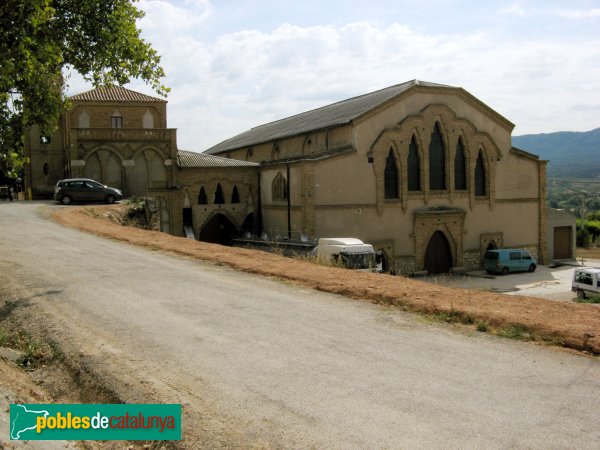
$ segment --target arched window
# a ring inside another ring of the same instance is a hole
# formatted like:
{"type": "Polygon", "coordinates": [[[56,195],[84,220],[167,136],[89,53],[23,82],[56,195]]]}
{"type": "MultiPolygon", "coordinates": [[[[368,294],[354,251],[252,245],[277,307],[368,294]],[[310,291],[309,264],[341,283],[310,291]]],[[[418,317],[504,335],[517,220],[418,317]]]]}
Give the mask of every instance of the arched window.
{"type": "Polygon", "coordinates": [[[271,154],[271,160],[276,160],[280,159],[280,155],[279,144],[274,144],[273,147],[271,154]]]}
{"type": "Polygon", "coordinates": [[[248,161],[252,158],[253,154],[253,148],[248,148],[246,154],[246,158],[245,156],[246,161],[248,161]]]}
{"type": "Polygon", "coordinates": [[[201,186],[198,196],[198,204],[203,205],[207,204],[207,198],[204,186],[201,186]]]}
{"type": "Polygon", "coordinates": [[[445,151],[442,134],[440,128],[440,124],[436,122],[431,138],[429,149],[429,184],[430,190],[446,190],[445,151]]]}
{"type": "Polygon", "coordinates": [[[408,175],[407,182],[408,180],[408,191],[421,191],[420,162],[420,156],[419,158],[418,148],[415,136],[413,135],[411,142],[409,146],[409,150],[407,163],[408,175]]]}
{"type": "Polygon", "coordinates": [[[288,199],[287,182],[286,178],[279,171],[273,180],[272,187],[272,200],[277,201],[286,200],[288,199]]]}
{"type": "Polygon", "coordinates": [[[475,171],[475,196],[486,196],[486,176],[484,162],[482,152],[480,149],[476,162],[475,171]]]}
{"type": "Polygon", "coordinates": [[[384,174],[384,183],[385,199],[391,199],[398,198],[399,194],[398,171],[396,163],[396,159],[393,152],[393,149],[390,148],[388,156],[386,160],[386,164],[384,174]]]}
{"type": "Polygon", "coordinates": [[[237,185],[234,185],[232,193],[231,202],[232,204],[236,203],[240,203],[240,199],[238,190],[237,185]]]}
{"type": "Polygon", "coordinates": [[[455,190],[467,190],[466,171],[466,160],[465,156],[463,143],[461,138],[459,138],[456,149],[456,153],[454,163],[454,168],[455,190]]]}
{"type": "Polygon", "coordinates": [[[215,191],[214,204],[224,204],[225,202],[223,191],[223,190],[220,183],[219,182],[215,191]]]}

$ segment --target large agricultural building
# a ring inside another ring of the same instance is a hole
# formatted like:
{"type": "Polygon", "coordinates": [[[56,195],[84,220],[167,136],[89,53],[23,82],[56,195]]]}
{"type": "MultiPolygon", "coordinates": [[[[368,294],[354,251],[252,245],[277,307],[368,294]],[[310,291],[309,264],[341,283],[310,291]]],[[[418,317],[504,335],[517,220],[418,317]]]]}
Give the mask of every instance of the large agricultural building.
{"type": "Polygon", "coordinates": [[[50,195],[57,180],[66,177],[88,177],[123,190],[125,194],[153,197],[160,212],[161,229],[177,236],[192,232],[197,239],[227,244],[235,233],[254,234],[268,240],[310,240],[322,237],[356,237],[384,252],[388,268],[402,274],[426,270],[432,274],[479,266],[486,248],[514,247],[527,249],[543,263],[547,261],[546,246],[547,223],[545,201],[546,161],[511,145],[512,123],[463,89],[413,80],[253,128],[200,153],[177,149],[176,130],[167,128],[166,101],[118,87],[99,88],[71,97],[72,107],[53,136],[41,136],[34,126],[26,136],[26,150],[29,161],[26,174],[27,187],[34,198],[50,195]]]}

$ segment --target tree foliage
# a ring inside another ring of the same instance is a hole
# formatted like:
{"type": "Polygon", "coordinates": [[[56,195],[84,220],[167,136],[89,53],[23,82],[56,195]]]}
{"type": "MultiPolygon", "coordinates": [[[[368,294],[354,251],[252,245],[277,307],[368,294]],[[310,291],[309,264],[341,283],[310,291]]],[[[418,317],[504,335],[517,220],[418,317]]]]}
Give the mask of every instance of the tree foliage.
{"type": "Polygon", "coordinates": [[[141,79],[150,85],[158,94],[166,96],[168,89],[161,82],[164,75],[157,52],[142,37],[136,22],[144,13],[133,4],[138,0],[1,0],[0,5],[0,170],[6,174],[18,170],[22,149],[21,139],[24,128],[33,124],[39,124],[44,135],[53,130],[66,106],[64,94],[65,86],[63,78],[65,71],[74,69],[95,85],[125,84],[132,79],[141,79]]]}

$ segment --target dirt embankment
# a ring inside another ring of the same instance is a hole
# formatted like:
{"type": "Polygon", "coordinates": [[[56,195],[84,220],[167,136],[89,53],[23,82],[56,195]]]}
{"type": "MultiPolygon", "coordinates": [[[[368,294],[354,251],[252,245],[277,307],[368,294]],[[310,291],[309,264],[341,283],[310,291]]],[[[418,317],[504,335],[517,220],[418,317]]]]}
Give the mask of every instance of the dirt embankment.
{"type": "Polygon", "coordinates": [[[412,279],[382,274],[364,273],[319,265],[309,261],[292,259],[275,254],[249,249],[228,247],[176,237],[163,233],[118,225],[110,216],[117,214],[115,209],[123,209],[124,205],[94,207],[94,214],[85,213],[83,208],[64,208],[54,213],[54,219],[62,224],[101,236],[107,237],[150,248],[226,265],[245,272],[284,279],[323,291],[395,306],[411,311],[431,315],[438,315],[446,320],[472,324],[479,330],[517,338],[541,340],[600,355],[600,308],[593,305],[558,302],[523,296],[510,296],[488,292],[436,286],[412,279]]]}

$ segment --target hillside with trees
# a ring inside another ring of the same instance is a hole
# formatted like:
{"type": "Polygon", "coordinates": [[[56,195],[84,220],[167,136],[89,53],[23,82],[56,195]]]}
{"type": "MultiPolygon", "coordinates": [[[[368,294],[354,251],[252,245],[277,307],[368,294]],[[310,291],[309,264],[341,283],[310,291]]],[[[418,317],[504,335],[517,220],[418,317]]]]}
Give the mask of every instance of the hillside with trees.
{"type": "Polygon", "coordinates": [[[559,178],[595,179],[600,177],[600,128],[585,132],[559,132],[513,136],[512,140],[513,146],[538,155],[543,159],[549,160],[548,169],[548,177],[559,178]]]}

